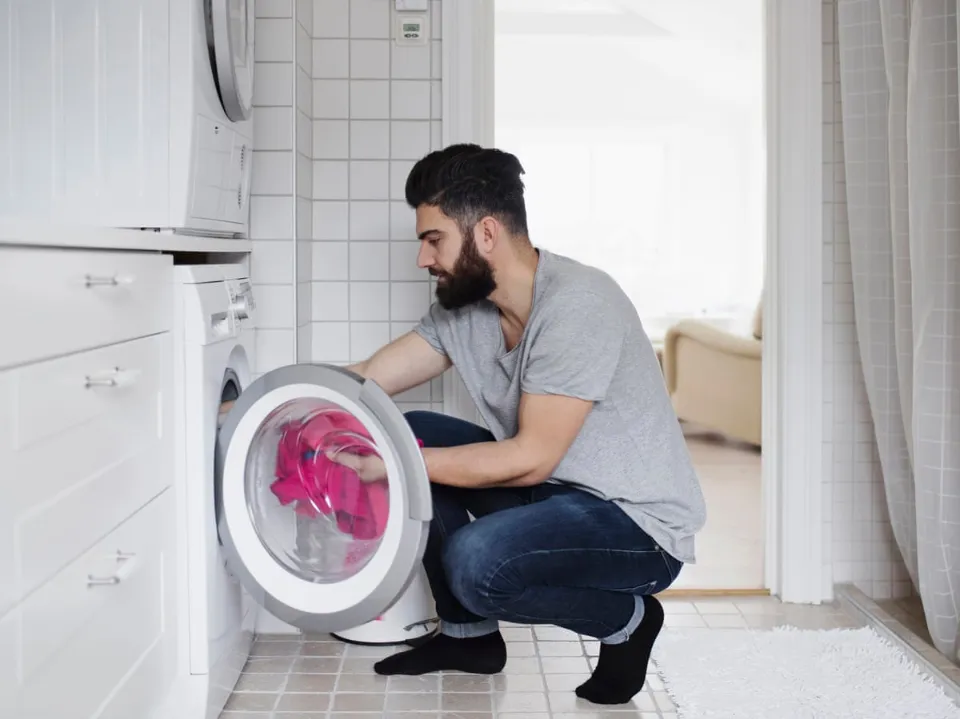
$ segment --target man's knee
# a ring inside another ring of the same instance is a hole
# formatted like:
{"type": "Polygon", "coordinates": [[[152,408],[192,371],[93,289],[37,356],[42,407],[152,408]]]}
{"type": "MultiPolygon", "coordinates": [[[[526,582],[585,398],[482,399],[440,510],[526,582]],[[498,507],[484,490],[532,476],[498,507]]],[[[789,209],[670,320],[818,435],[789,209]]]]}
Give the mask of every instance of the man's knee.
{"type": "Polygon", "coordinates": [[[449,538],[443,552],[443,565],[449,588],[455,597],[470,611],[481,616],[496,618],[498,607],[503,607],[520,591],[502,570],[505,564],[503,548],[498,549],[496,543],[485,528],[485,522],[474,522],[458,531],[449,538]]]}

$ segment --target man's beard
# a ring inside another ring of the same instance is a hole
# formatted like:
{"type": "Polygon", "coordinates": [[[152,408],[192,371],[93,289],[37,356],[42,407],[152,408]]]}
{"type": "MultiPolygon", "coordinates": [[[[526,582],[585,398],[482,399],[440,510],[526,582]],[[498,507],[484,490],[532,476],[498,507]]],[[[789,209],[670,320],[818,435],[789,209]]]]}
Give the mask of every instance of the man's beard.
{"type": "Polygon", "coordinates": [[[487,261],[479,255],[473,242],[467,239],[464,243],[459,256],[451,273],[447,273],[440,270],[431,269],[430,273],[434,276],[440,278],[436,291],[437,300],[444,309],[457,310],[485,299],[497,288],[492,269],[487,261]]]}

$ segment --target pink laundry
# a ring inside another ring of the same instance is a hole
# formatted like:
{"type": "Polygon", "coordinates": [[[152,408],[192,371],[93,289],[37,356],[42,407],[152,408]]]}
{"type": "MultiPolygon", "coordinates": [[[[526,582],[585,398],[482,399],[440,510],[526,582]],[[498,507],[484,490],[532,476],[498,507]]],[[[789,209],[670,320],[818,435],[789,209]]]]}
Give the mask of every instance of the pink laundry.
{"type": "Polygon", "coordinates": [[[335,515],[339,530],[358,539],[376,539],[382,536],[387,523],[389,499],[387,481],[363,482],[354,471],[329,459],[325,452],[332,450],[346,451],[361,455],[370,455],[375,453],[363,440],[372,441],[364,425],[348,412],[341,410],[331,410],[316,413],[303,420],[292,420],[283,426],[277,451],[276,478],[270,488],[283,506],[294,503],[297,514],[314,517],[320,514],[335,515]]]}

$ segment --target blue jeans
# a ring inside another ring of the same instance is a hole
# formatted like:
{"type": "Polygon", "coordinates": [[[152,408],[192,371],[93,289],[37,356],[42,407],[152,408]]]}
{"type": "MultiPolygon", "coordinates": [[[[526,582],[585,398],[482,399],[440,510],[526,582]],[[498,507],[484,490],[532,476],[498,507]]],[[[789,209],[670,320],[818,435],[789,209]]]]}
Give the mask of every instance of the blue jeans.
{"type": "MultiPolygon", "coordinates": [[[[479,636],[497,631],[498,620],[527,624],[552,624],[610,643],[624,642],[643,619],[643,596],[665,590],[676,578],[683,564],[664,551],[616,505],[570,485],[546,483],[532,487],[467,489],[431,484],[434,516],[423,561],[444,633],[456,637],[479,636]]],[[[470,423],[438,413],[415,411],[405,414],[409,424],[426,447],[447,447],[495,440],[489,431],[470,423]]]]}

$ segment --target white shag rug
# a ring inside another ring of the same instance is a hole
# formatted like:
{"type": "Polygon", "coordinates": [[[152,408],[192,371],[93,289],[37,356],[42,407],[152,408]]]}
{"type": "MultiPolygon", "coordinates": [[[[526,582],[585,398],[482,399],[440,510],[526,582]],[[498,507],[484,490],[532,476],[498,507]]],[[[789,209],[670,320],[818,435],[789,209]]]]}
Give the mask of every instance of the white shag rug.
{"type": "Polygon", "coordinates": [[[771,630],[666,628],[655,645],[653,657],[659,674],[682,719],[959,719],[960,711],[937,684],[921,673],[916,664],[872,629],[805,630],[783,627],[771,630]]]}

